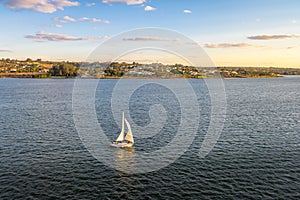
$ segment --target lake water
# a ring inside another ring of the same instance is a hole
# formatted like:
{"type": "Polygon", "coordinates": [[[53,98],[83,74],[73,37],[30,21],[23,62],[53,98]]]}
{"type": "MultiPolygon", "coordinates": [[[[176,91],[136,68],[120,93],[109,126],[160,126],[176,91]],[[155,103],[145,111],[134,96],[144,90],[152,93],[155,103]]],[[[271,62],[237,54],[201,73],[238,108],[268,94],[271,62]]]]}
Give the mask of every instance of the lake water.
{"type": "MultiPolygon", "coordinates": [[[[211,114],[211,103],[205,83],[201,80],[190,80],[199,104],[200,120],[196,135],[191,144],[181,156],[169,165],[161,169],[142,174],[128,174],[114,169],[93,157],[84,145],[76,130],[72,109],[72,95],[74,80],[68,79],[0,79],[0,199],[149,199],[209,199],[213,198],[240,199],[250,198],[255,199],[275,198],[282,199],[300,199],[300,77],[286,77],[274,79],[224,79],[227,102],[227,114],[222,133],[212,151],[204,158],[199,157],[198,152],[209,126],[211,114]]],[[[133,132],[139,128],[151,123],[148,113],[151,106],[161,104],[158,110],[164,108],[166,112],[159,113],[167,119],[158,133],[146,139],[137,134],[133,155],[139,152],[153,152],[166,145],[175,137],[173,133],[179,130],[180,103],[172,92],[157,84],[147,84],[135,91],[131,97],[129,108],[133,132]]],[[[98,121],[110,141],[116,138],[120,129],[118,125],[121,117],[112,120],[112,92],[118,80],[101,80],[96,90],[95,107],[98,121]]],[[[141,80],[125,80],[123,86],[137,85],[141,80]]],[[[182,80],[164,80],[169,84],[180,87],[182,80]]],[[[193,112],[189,114],[191,119],[197,116],[193,112]]],[[[190,94],[186,94],[188,100],[190,94]]]]}

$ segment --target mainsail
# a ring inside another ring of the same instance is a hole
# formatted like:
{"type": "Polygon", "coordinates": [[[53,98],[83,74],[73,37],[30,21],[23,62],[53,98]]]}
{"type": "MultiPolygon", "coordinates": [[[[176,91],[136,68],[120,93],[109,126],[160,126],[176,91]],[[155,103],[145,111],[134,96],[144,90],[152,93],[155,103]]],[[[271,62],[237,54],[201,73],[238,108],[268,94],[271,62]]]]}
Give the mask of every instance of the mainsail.
{"type": "Polygon", "coordinates": [[[122,128],[121,132],[116,141],[118,142],[122,142],[124,139],[124,113],[123,111],[122,118],[122,128]]]}
{"type": "Polygon", "coordinates": [[[126,133],[125,140],[126,140],[132,143],[134,143],[134,140],[132,134],[131,128],[129,123],[126,119],[125,117],[125,122],[127,126],[128,130],[127,135],[126,133]]]}

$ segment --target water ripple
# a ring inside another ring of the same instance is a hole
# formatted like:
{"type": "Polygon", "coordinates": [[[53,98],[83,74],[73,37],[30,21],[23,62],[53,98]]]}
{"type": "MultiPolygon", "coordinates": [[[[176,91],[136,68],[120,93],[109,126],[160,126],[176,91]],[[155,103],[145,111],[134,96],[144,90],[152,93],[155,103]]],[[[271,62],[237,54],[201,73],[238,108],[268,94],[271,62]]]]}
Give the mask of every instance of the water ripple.
{"type": "MultiPolygon", "coordinates": [[[[127,175],[109,168],[92,157],[82,144],[77,134],[73,122],[71,100],[73,80],[0,79],[0,133],[0,199],[178,199],[264,199],[268,198],[289,199],[300,199],[300,145],[299,125],[300,107],[299,78],[283,79],[235,79],[225,80],[228,105],[228,114],[224,130],[217,144],[207,157],[199,158],[197,153],[209,122],[209,100],[207,94],[201,94],[201,86],[197,93],[198,97],[203,103],[201,121],[197,136],[191,147],[176,162],[161,170],[147,174],[133,175],[127,175]]],[[[147,148],[137,143],[137,152],[147,148]]],[[[112,84],[112,80],[107,80],[106,85],[112,84]]]]}

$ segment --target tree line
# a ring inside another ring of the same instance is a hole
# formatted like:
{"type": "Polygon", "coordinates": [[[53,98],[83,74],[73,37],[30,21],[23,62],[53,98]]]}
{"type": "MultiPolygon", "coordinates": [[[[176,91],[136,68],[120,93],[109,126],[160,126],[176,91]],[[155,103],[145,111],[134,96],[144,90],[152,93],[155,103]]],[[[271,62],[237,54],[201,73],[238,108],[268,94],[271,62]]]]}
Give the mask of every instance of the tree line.
{"type": "Polygon", "coordinates": [[[61,63],[56,65],[55,65],[51,68],[49,72],[51,75],[52,76],[59,76],[72,77],[76,76],[78,71],[78,67],[72,64],[68,63],[61,63]]]}

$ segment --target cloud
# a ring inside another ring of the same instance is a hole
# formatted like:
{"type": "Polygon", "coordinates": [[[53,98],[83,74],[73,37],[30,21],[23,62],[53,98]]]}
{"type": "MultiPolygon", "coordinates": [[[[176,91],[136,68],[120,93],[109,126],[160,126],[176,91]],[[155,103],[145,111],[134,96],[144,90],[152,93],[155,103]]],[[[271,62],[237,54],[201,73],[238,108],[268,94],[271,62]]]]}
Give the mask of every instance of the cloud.
{"type": "Polygon", "coordinates": [[[74,22],[77,20],[73,18],[68,16],[64,16],[63,18],[65,21],[74,22]]]}
{"type": "Polygon", "coordinates": [[[53,17],[53,20],[58,22],[65,23],[67,22],[64,20],[65,19],[55,17],[54,19],[53,17]]]}
{"type": "Polygon", "coordinates": [[[65,7],[78,6],[79,6],[79,2],[75,1],[65,0],[6,0],[4,4],[7,7],[11,9],[19,9],[17,8],[24,9],[30,9],[34,10],[38,12],[47,13],[52,13],[58,10],[64,10],[65,7]]]}
{"type": "Polygon", "coordinates": [[[188,42],[184,44],[191,45],[201,45],[201,43],[195,42],[188,42]]]}
{"type": "Polygon", "coordinates": [[[143,42],[150,41],[168,41],[170,40],[166,38],[154,37],[137,37],[133,38],[123,38],[123,41],[143,41],[141,42],[145,41],[143,42]]]}
{"type": "Polygon", "coordinates": [[[146,11],[152,11],[156,10],[156,8],[149,6],[147,6],[143,9],[146,11]]]}
{"type": "Polygon", "coordinates": [[[0,49],[0,52],[3,53],[11,53],[13,51],[5,49],[0,49]]]}
{"type": "Polygon", "coordinates": [[[90,18],[86,17],[78,18],[77,19],[67,16],[65,16],[61,18],[53,18],[53,20],[59,22],[64,23],[71,22],[84,21],[88,21],[96,23],[102,22],[100,23],[110,24],[110,21],[108,20],[104,20],[96,18],[90,18]]]}
{"type": "MultiPolygon", "coordinates": [[[[84,20],[82,21],[89,21],[95,23],[101,23],[108,24],[112,23],[108,20],[106,20],[95,18],[91,18],[83,17],[85,18],[80,18],[84,20]]],[[[78,19],[79,21],[81,20],[79,19],[78,19]]]]}
{"type": "Polygon", "coordinates": [[[184,10],[183,9],[183,13],[189,14],[193,12],[190,10],[186,10],[188,9],[184,10]]]}
{"type": "Polygon", "coordinates": [[[299,48],[299,46],[291,46],[287,47],[287,49],[292,49],[299,48]]]}
{"type": "Polygon", "coordinates": [[[107,4],[118,3],[126,3],[128,5],[133,5],[142,4],[146,2],[146,0],[102,0],[102,2],[107,4]]]}
{"type": "Polygon", "coordinates": [[[63,26],[59,24],[56,24],[55,27],[60,28],[64,27],[63,26]]]}
{"type": "Polygon", "coordinates": [[[93,2],[92,3],[88,3],[84,4],[88,7],[91,7],[96,5],[97,4],[93,2]]]}
{"type": "Polygon", "coordinates": [[[253,45],[255,44],[243,43],[220,43],[218,44],[204,44],[204,47],[207,48],[238,48],[253,47],[260,47],[262,46],[253,45]]]}
{"type": "Polygon", "coordinates": [[[90,21],[93,22],[101,22],[102,20],[95,18],[91,18],[90,21]]]}
{"type": "Polygon", "coordinates": [[[172,41],[172,42],[174,45],[178,45],[181,44],[181,40],[177,38],[172,41]]]}
{"type": "Polygon", "coordinates": [[[101,36],[99,37],[86,37],[82,39],[85,40],[90,41],[101,40],[106,40],[110,38],[107,36],[101,36]]]}
{"type": "Polygon", "coordinates": [[[53,18],[53,20],[59,22],[64,23],[70,22],[74,22],[78,21],[74,18],[67,16],[62,17],[64,18],[53,18]]]}
{"type": "Polygon", "coordinates": [[[57,42],[74,41],[86,41],[99,40],[103,40],[108,38],[108,36],[94,37],[79,37],[71,36],[63,34],[47,33],[37,33],[33,35],[26,35],[25,38],[30,39],[34,40],[32,41],[41,42],[52,41],[57,42]]]}
{"type": "Polygon", "coordinates": [[[174,45],[178,45],[181,44],[181,40],[177,38],[178,39],[171,39],[159,37],[135,37],[133,38],[123,38],[123,41],[130,42],[170,42],[174,45]]]}
{"type": "Polygon", "coordinates": [[[102,23],[108,24],[112,23],[108,20],[102,20],[102,23]]]}
{"type": "Polygon", "coordinates": [[[25,38],[30,39],[31,39],[38,42],[49,41],[60,41],[58,42],[65,41],[74,41],[83,40],[83,38],[80,38],[72,36],[62,34],[46,33],[37,33],[33,35],[26,35],[25,38]]]}
{"type": "Polygon", "coordinates": [[[246,37],[249,39],[254,40],[275,40],[284,39],[299,38],[300,36],[300,35],[293,34],[291,35],[260,35],[246,37]]]}
{"type": "Polygon", "coordinates": [[[89,21],[90,19],[91,18],[83,17],[82,18],[78,18],[78,21],[89,21]]]}

